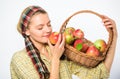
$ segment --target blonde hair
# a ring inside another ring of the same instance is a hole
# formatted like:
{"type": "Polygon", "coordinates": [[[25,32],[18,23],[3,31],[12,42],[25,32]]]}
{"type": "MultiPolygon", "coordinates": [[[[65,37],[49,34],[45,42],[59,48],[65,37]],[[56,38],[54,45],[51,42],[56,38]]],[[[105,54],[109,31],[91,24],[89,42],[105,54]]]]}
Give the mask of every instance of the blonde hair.
{"type": "Polygon", "coordinates": [[[20,34],[22,34],[21,23],[22,19],[22,15],[26,12],[27,8],[25,9],[24,9],[20,16],[20,18],[17,25],[17,29],[20,34]]]}
{"type": "MultiPolygon", "coordinates": [[[[21,28],[23,20],[23,16],[28,10],[29,9],[32,7],[37,7],[35,6],[30,6],[26,8],[25,8],[22,13],[21,12],[20,18],[17,25],[17,29],[20,34],[22,34],[22,26],[21,28]]],[[[29,21],[33,15],[41,13],[44,14],[48,13],[46,11],[40,7],[36,6],[39,8],[36,12],[35,10],[32,15],[31,14],[29,21]]],[[[29,25],[29,22],[28,23],[29,25]]],[[[27,28],[27,27],[26,26],[26,28],[27,28]]]]}

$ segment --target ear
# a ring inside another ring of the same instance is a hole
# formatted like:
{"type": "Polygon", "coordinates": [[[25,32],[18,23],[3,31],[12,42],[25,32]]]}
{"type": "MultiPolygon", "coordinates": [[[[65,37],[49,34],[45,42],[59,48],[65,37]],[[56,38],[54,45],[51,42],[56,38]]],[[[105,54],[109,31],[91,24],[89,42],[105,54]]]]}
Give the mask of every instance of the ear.
{"type": "Polygon", "coordinates": [[[30,32],[29,29],[26,29],[25,34],[28,36],[30,36],[30,32]]]}

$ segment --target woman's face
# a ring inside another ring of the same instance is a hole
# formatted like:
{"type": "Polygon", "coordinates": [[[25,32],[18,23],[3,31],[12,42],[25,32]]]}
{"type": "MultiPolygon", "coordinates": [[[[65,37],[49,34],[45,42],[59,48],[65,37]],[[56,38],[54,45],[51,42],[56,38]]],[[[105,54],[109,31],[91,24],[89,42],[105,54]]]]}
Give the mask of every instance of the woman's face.
{"type": "Polygon", "coordinates": [[[52,30],[52,29],[49,17],[48,18],[48,14],[44,14],[38,13],[40,14],[33,15],[30,21],[30,23],[27,30],[26,29],[26,34],[29,35],[30,39],[35,42],[42,43],[47,43],[49,35],[51,34],[52,30]]]}

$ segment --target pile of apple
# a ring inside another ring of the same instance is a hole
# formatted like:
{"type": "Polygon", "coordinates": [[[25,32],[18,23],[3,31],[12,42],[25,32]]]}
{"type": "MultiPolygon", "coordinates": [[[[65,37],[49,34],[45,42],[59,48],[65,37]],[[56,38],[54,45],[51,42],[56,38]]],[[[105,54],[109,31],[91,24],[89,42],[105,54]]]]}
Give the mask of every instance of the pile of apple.
{"type": "MultiPolygon", "coordinates": [[[[63,32],[65,36],[65,40],[66,44],[68,44],[72,46],[79,51],[86,53],[87,55],[96,57],[102,55],[100,54],[104,53],[105,50],[107,46],[106,42],[102,39],[98,39],[94,42],[93,43],[89,43],[85,37],[84,36],[84,32],[80,29],[76,29],[72,27],[68,27],[63,31],[65,32],[63,32]]],[[[52,44],[56,44],[57,40],[58,40],[59,34],[58,32],[52,32],[49,38],[49,39],[52,44]]]]}

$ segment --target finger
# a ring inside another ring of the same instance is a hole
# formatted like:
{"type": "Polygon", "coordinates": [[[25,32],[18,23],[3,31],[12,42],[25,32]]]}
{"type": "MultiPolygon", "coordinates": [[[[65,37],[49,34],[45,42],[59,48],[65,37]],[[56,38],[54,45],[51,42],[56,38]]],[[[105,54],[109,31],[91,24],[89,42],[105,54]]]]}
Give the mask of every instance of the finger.
{"type": "Polygon", "coordinates": [[[104,24],[107,29],[109,28],[113,28],[113,30],[116,34],[117,33],[116,24],[114,20],[104,15],[103,14],[103,19],[102,20],[104,24]]]}
{"type": "Polygon", "coordinates": [[[104,26],[107,28],[111,28],[112,26],[112,20],[108,19],[104,19],[103,22],[104,22],[104,26]]]}
{"type": "Polygon", "coordinates": [[[104,24],[105,26],[112,25],[112,23],[110,22],[105,22],[104,24]]]}
{"type": "Polygon", "coordinates": [[[112,20],[108,17],[104,15],[103,16],[104,18],[102,20],[104,24],[105,27],[107,28],[111,28],[112,26],[112,20]]]}
{"type": "Polygon", "coordinates": [[[106,28],[107,29],[112,28],[112,26],[111,22],[108,22],[104,23],[104,25],[106,28]]]}
{"type": "Polygon", "coordinates": [[[62,33],[62,38],[63,36],[62,41],[62,43],[61,41],[60,47],[64,47],[65,43],[65,37],[62,33]]]}
{"type": "Polygon", "coordinates": [[[61,34],[59,34],[58,40],[56,44],[57,47],[61,42],[61,34]]]}
{"type": "Polygon", "coordinates": [[[108,19],[103,19],[103,21],[102,19],[103,23],[111,21],[108,19]]]}
{"type": "Polygon", "coordinates": [[[103,17],[102,22],[103,20],[103,24],[105,22],[109,22],[111,20],[108,16],[102,15],[103,17]]]}

